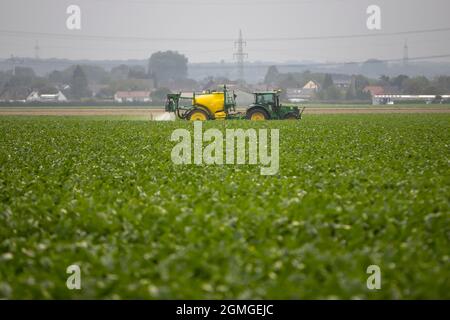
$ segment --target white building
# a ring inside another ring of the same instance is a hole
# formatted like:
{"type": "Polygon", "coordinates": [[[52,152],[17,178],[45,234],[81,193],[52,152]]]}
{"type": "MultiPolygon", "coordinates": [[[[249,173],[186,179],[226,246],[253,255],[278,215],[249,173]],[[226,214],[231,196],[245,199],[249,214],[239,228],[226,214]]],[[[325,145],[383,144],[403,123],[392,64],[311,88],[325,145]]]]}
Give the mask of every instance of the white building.
{"type": "Polygon", "coordinates": [[[150,91],[118,91],[114,96],[114,100],[119,103],[134,102],[150,102],[152,101],[151,96],[150,97],[151,93],[150,91]]]}
{"type": "Polygon", "coordinates": [[[66,96],[60,91],[57,92],[59,93],[53,94],[41,94],[37,91],[33,91],[27,98],[26,101],[29,102],[66,102],[67,100],[66,96]]]}
{"type": "Polygon", "coordinates": [[[372,95],[372,105],[394,104],[396,102],[419,101],[429,104],[435,101],[442,103],[442,101],[448,100],[450,99],[450,95],[406,95],[384,94],[377,95],[372,95]]]}

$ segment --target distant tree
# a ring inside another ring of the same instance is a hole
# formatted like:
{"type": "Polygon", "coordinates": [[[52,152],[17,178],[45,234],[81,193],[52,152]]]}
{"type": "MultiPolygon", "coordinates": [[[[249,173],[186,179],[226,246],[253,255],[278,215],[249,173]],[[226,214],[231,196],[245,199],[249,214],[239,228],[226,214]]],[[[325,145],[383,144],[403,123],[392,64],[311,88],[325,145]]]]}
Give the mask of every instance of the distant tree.
{"type": "Polygon", "coordinates": [[[379,84],[382,86],[390,85],[390,80],[389,76],[383,75],[382,74],[379,78],[379,84]]]}
{"type": "Polygon", "coordinates": [[[293,74],[289,73],[285,74],[284,74],[278,82],[278,86],[283,89],[293,88],[297,88],[299,87],[299,83],[298,82],[295,78],[293,74]]]}
{"type": "Polygon", "coordinates": [[[36,77],[35,73],[33,69],[28,67],[16,67],[15,70],[15,76],[18,77],[27,78],[31,81],[30,82],[36,77]]]}
{"type": "Polygon", "coordinates": [[[63,82],[69,83],[71,82],[75,69],[79,66],[82,70],[86,78],[89,83],[94,83],[107,84],[110,79],[110,74],[101,67],[94,65],[89,65],[86,64],[82,65],[73,65],[68,68],[62,71],[65,81],[63,82]]]}
{"type": "Polygon", "coordinates": [[[390,84],[398,89],[402,90],[403,89],[403,85],[405,80],[409,79],[409,77],[405,75],[397,75],[399,76],[390,79],[390,84]]]}
{"type": "Polygon", "coordinates": [[[330,87],[334,85],[332,77],[330,74],[326,74],[323,81],[321,86],[322,90],[326,90],[330,87]]]}
{"type": "Polygon", "coordinates": [[[68,82],[63,72],[55,70],[56,71],[52,71],[48,76],[49,83],[50,82],[54,84],[63,84],[67,82],[68,82]]]}
{"type": "Polygon", "coordinates": [[[187,68],[188,60],[185,56],[174,51],[166,51],[164,52],[159,52],[153,53],[149,60],[148,71],[149,75],[156,79],[155,80],[159,82],[163,81],[172,80],[182,79],[187,77],[187,68]]]}
{"type": "Polygon", "coordinates": [[[121,91],[150,91],[153,87],[153,85],[149,79],[123,79],[125,80],[121,80],[111,81],[108,86],[108,89],[114,92],[121,91]]]}
{"type": "Polygon", "coordinates": [[[280,74],[276,66],[270,66],[265,76],[264,83],[268,85],[274,84],[277,81],[280,74]]]}
{"type": "Polygon", "coordinates": [[[129,79],[147,79],[148,77],[148,75],[147,75],[144,67],[138,66],[134,66],[129,69],[128,78],[129,79]]]}
{"type": "Polygon", "coordinates": [[[110,72],[110,76],[111,80],[115,81],[116,80],[122,80],[127,79],[130,71],[130,67],[126,65],[123,64],[116,67],[112,68],[110,72]]]}
{"type": "Polygon", "coordinates": [[[440,76],[432,80],[433,84],[433,85],[437,87],[440,94],[449,94],[450,92],[450,76],[440,76]]]}
{"type": "Polygon", "coordinates": [[[40,77],[36,77],[33,81],[31,86],[34,90],[38,90],[40,93],[45,94],[53,94],[58,92],[58,91],[54,86],[53,87],[48,79],[49,78],[40,77]]]}
{"type": "Polygon", "coordinates": [[[371,97],[370,93],[364,91],[364,88],[369,85],[369,80],[365,77],[361,75],[355,75],[357,76],[352,76],[352,77],[350,85],[345,94],[345,99],[348,100],[367,100],[371,97]]]}
{"type": "Polygon", "coordinates": [[[166,101],[167,95],[171,93],[170,89],[166,88],[159,88],[151,93],[151,97],[153,102],[157,102],[162,103],[166,101]]]}
{"type": "Polygon", "coordinates": [[[427,78],[423,76],[419,76],[419,77],[410,78],[405,80],[404,83],[404,93],[409,94],[423,94],[425,93],[425,89],[429,87],[430,83],[430,82],[427,78]]]}
{"type": "Polygon", "coordinates": [[[81,66],[77,65],[74,70],[71,82],[71,94],[74,98],[78,99],[86,97],[89,97],[90,95],[88,88],[88,81],[84,72],[81,66]]]}
{"type": "Polygon", "coordinates": [[[354,76],[353,75],[349,86],[346,92],[345,97],[346,100],[352,100],[356,98],[356,77],[354,76]]]}
{"type": "Polygon", "coordinates": [[[325,89],[324,91],[326,100],[340,100],[342,97],[342,95],[340,91],[336,86],[332,85],[325,89]]]}
{"type": "Polygon", "coordinates": [[[15,70],[14,75],[12,75],[9,79],[7,84],[6,84],[9,88],[20,87],[31,87],[32,82],[33,82],[36,77],[34,70],[32,68],[24,67],[16,67],[15,70]]]}
{"type": "Polygon", "coordinates": [[[0,71],[0,95],[3,90],[4,87],[9,80],[11,76],[11,75],[6,72],[0,71]]]}
{"type": "Polygon", "coordinates": [[[88,81],[92,83],[106,83],[109,79],[109,74],[106,70],[99,66],[93,65],[83,65],[82,68],[85,74],[88,81]]]}
{"type": "Polygon", "coordinates": [[[358,75],[354,76],[354,78],[355,83],[356,91],[363,91],[365,87],[367,87],[370,83],[369,84],[369,79],[362,75],[358,75]]]}
{"type": "Polygon", "coordinates": [[[429,86],[423,89],[422,93],[428,95],[439,95],[440,92],[439,91],[438,87],[437,87],[433,85],[429,85],[429,86]]]}
{"type": "Polygon", "coordinates": [[[389,67],[387,63],[381,60],[373,59],[369,59],[361,65],[361,67],[360,72],[365,75],[371,77],[378,77],[381,75],[388,73],[389,69],[389,67]]]}

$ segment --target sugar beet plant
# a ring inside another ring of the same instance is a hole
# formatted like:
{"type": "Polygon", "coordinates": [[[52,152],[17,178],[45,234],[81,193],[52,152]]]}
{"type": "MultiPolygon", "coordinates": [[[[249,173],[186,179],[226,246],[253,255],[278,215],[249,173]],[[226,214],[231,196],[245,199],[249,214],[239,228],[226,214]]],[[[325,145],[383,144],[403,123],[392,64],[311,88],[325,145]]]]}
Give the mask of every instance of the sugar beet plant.
{"type": "Polygon", "coordinates": [[[450,224],[449,115],[343,115],[339,116],[309,116],[300,122],[255,122],[234,121],[205,124],[205,128],[280,128],[280,167],[277,176],[261,176],[256,165],[193,165],[177,166],[172,163],[170,134],[178,127],[192,129],[192,123],[177,122],[119,121],[100,118],[3,117],[0,121],[0,298],[369,298],[450,298],[449,246],[450,224]],[[368,290],[366,267],[374,264],[380,266],[382,283],[380,290],[368,290]],[[66,267],[80,265],[82,290],[68,290],[66,267]]]}

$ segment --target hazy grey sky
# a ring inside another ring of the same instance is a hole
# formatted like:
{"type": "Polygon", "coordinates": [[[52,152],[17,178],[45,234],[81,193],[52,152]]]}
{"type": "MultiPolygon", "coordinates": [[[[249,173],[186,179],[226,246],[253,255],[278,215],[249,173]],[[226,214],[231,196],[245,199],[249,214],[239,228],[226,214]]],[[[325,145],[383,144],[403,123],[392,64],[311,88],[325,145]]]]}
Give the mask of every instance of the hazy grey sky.
{"type": "Polygon", "coordinates": [[[248,61],[269,61],[280,62],[296,60],[333,61],[360,61],[370,58],[390,59],[402,57],[404,41],[408,39],[410,57],[450,54],[450,31],[377,37],[342,39],[274,40],[280,38],[386,33],[442,28],[450,28],[450,0],[244,0],[0,0],[0,57],[5,58],[13,54],[19,56],[34,56],[33,48],[38,40],[41,58],[54,57],[76,59],[145,59],[154,51],[171,49],[186,54],[191,62],[232,61],[234,49],[233,39],[237,37],[240,28],[247,41],[245,52],[249,53],[248,61]],[[80,6],[82,11],[82,30],[70,31],[66,28],[66,8],[72,4],[80,6]],[[369,31],[366,26],[366,8],[373,3],[381,7],[382,31],[369,31]],[[257,38],[273,38],[272,41],[262,41],[257,38]],[[218,39],[213,41],[201,39],[218,39]]]}

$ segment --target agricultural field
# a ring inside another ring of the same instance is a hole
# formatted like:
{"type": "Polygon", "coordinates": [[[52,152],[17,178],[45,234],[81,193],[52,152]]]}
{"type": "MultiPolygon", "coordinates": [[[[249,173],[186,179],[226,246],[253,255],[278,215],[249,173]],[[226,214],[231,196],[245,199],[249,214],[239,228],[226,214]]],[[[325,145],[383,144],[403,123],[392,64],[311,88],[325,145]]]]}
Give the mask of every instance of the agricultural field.
{"type": "Polygon", "coordinates": [[[226,299],[450,299],[450,129],[450,113],[437,114],[412,114],[306,115],[302,121],[249,122],[245,121],[207,122],[205,128],[280,128],[280,169],[276,176],[262,176],[255,165],[193,165],[177,166],[172,163],[170,155],[175,143],[169,140],[173,130],[180,127],[192,130],[192,123],[147,121],[108,117],[0,116],[0,298],[76,299],[81,298],[226,299]],[[66,288],[66,267],[76,263],[82,268],[82,291],[71,291],[66,288]],[[366,268],[373,263],[381,267],[383,288],[374,291],[368,290],[366,268]]]}

